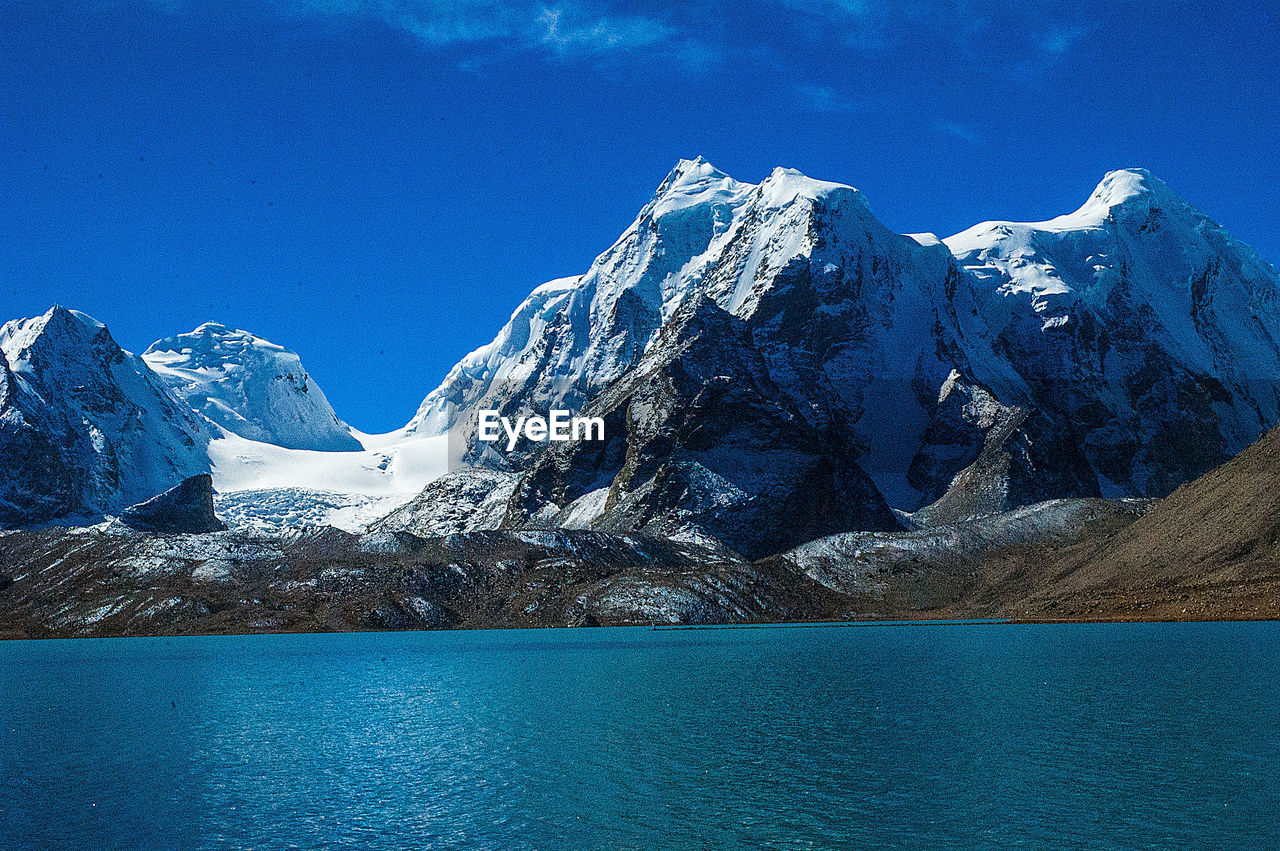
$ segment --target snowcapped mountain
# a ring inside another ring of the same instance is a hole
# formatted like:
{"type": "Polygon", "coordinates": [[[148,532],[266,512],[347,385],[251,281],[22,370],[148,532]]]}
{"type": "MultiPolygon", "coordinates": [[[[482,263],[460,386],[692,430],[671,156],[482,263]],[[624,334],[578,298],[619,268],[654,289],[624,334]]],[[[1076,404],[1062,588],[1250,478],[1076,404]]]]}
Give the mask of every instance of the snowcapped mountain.
{"type": "Polygon", "coordinates": [[[277,529],[290,525],[334,523],[356,529],[406,501],[446,470],[445,438],[406,437],[402,431],[380,436],[355,434],[338,420],[293,353],[245,333],[214,325],[155,344],[144,359],[119,349],[106,327],[85,314],[56,307],[39,318],[15,320],[0,328],[0,528],[115,514],[169,490],[194,475],[211,473],[220,500],[246,528],[277,529]]]}
{"type": "Polygon", "coordinates": [[[141,359],[122,350],[104,326],[82,313],[56,306],[40,317],[9,322],[0,329],[0,351],[3,363],[0,397],[0,525],[42,523],[59,517],[96,515],[117,511],[169,489],[189,477],[210,471],[206,448],[212,432],[208,423],[174,398],[141,359]]]}
{"type": "Polygon", "coordinates": [[[637,364],[684,303],[703,294],[729,314],[746,322],[774,381],[817,430],[852,433],[863,446],[864,468],[896,502],[916,507],[922,493],[907,481],[906,471],[928,425],[931,400],[954,366],[945,354],[967,331],[948,314],[974,299],[948,251],[936,241],[929,245],[891,232],[874,218],[861,194],[848,186],[810,179],[793,170],[778,168],[760,185],[737,182],[701,159],[679,163],[624,234],[580,277],[556,280],[534,290],[492,343],[467,356],[426,399],[408,430],[437,435],[478,407],[510,410],[522,406],[580,408],[637,364]]]}
{"type": "MultiPolygon", "coordinates": [[[[681,161],[623,236],[580,277],[556,280],[532,292],[493,342],[466,357],[424,402],[408,431],[435,435],[460,422],[463,442],[475,447],[466,414],[480,406],[505,410],[553,405],[615,414],[615,431],[628,435],[607,461],[585,447],[505,460],[526,471],[503,522],[556,523],[637,529],[658,517],[648,509],[618,513],[654,483],[676,480],[648,475],[689,448],[670,437],[712,427],[663,419],[658,442],[634,430],[646,417],[618,416],[638,372],[660,376],[670,364],[710,377],[719,354],[671,328],[684,305],[703,298],[743,326],[751,352],[725,368],[725,380],[774,388],[822,441],[869,475],[890,505],[938,522],[1061,496],[1159,496],[1226,459],[1280,419],[1280,330],[1276,271],[1159,181],[1140,169],[1110,173],[1079,211],[1042,224],[988,223],[947,239],[894,234],[876,220],[858,191],[779,168],[759,185],[741,184],[701,160],[681,161]],[[638,481],[623,473],[629,467],[648,471],[638,481]]],[[[751,495],[730,481],[702,475],[670,485],[688,502],[708,486],[717,491],[676,512],[684,520],[751,495]]],[[[412,505],[417,525],[430,527],[431,503],[425,496],[412,505]]],[[[453,487],[446,510],[456,512],[460,487],[453,487]]],[[[717,420],[717,428],[731,444],[732,426],[717,420]]],[[[472,448],[470,459],[485,465],[493,460],[472,448]]]]}
{"type": "Polygon", "coordinates": [[[220,502],[241,526],[263,529],[306,523],[364,525],[402,505],[381,527],[411,530],[568,527],[651,534],[717,543],[755,556],[845,529],[891,529],[910,511],[916,523],[940,523],[1058,497],[1160,496],[1230,457],[1280,420],[1280,274],[1145,170],[1112,171],[1078,211],[1043,223],[990,222],[948,238],[896,235],[876,220],[859,191],[778,168],[759,184],[740,183],[699,159],[679,162],[624,234],[583,273],[536,287],[495,338],[457,363],[402,430],[377,436],[355,433],[337,417],[294,353],[244,332],[213,325],[155,343],[140,359],[119,350],[101,324],[64,309],[4,326],[0,344],[0,523],[106,511],[155,495],[195,473],[211,471],[220,502]],[[502,410],[569,408],[606,418],[606,443],[532,448],[508,457],[475,441],[473,414],[481,407],[502,410]],[[499,472],[447,473],[449,455],[499,472]]]}
{"type": "Polygon", "coordinates": [[[205,323],[192,332],[163,339],[151,345],[141,356],[179,398],[224,429],[247,439],[293,449],[332,451],[357,451],[363,448],[348,426],[337,417],[324,394],[307,373],[296,353],[251,334],[215,323],[205,323]]]}
{"type": "Polygon", "coordinates": [[[986,222],[943,241],[978,282],[979,311],[987,332],[974,336],[986,356],[971,359],[972,377],[1009,405],[1029,405],[1071,435],[1105,496],[1162,496],[1234,455],[1280,420],[1280,274],[1144,169],[1109,172],[1080,210],[1040,223],[986,222]]]}

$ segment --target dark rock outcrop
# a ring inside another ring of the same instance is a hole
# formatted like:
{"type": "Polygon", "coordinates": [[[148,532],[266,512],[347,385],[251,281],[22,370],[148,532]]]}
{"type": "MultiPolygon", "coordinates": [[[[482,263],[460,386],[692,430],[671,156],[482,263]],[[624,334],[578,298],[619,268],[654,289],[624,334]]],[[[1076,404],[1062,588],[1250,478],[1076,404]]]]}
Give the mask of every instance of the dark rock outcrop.
{"type": "Polygon", "coordinates": [[[216,516],[214,510],[212,480],[210,474],[200,474],[188,478],[178,485],[144,502],[127,508],[121,516],[121,521],[135,530],[166,534],[195,534],[226,530],[226,526],[216,516]]]}
{"type": "Polygon", "coordinates": [[[901,526],[873,482],[858,464],[858,446],[832,432],[824,434],[808,421],[772,379],[746,323],[717,306],[710,298],[699,297],[681,309],[634,371],[606,390],[586,411],[606,421],[606,441],[574,443],[545,453],[525,476],[512,499],[507,525],[523,525],[565,521],[561,514],[576,501],[607,487],[601,513],[589,521],[590,527],[606,531],[716,541],[751,559],[768,555],[823,535],[853,529],[891,531],[901,526]]]}

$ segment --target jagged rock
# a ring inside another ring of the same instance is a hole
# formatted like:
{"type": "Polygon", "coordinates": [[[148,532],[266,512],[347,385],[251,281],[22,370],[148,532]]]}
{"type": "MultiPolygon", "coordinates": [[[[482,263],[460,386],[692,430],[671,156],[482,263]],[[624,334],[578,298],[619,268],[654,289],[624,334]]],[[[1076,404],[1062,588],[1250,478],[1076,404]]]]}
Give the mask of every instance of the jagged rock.
{"type": "Polygon", "coordinates": [[[195,534],[226,530],[226,526],[215,516],[213,500],[212,477],[208,474],[201,474],[188,478],[178,485],[142,503],[127,508],[121,516],[121,520],[130,527],[138,530],[166,534],[195,534]]]}
{"type": "Polygon", "coordinates": [[[177,401],[142,361],[120,349],[104,326],[83,314],[56,306],[39,318],[7,322],[0,332],[0,526],[37,525],[65,517],[95,518],[144,499],[170,483],[210,469],[206,449],[210,433],[208,423],[177,401]]]}
{"type": "Polygon", "coordinates": [[[417,496],[371,526],[369,532],[405,532],[422,537],[501,528],[506,515],[507,504],[518,482],[517,474],[476,468],[452,472],[431,483],[417,496]]]}
{"type": "Polygon", "coordinates": [[[957,380],[944,386],[943,395],[927,436],[928,451],[917,454],[911,472],[928,492],[942,484],[946,489],[939,497],[911,515],[917,526],[942,525],[1054,499],[1099,497],[1096,477],[1070,434],[1054,427],[1041,412],[1031,408],[1002,406],[984,390],[957,380]],[[976,460],[948,480],[946,459],[969,455],[974,442],[980,446],[976,460]]]}
{"type": "Polygon", "coordinates": [[[856,445],[822,433],[806,420],[772,380],[747,324],[703,296],[685,304],[634,371],[601,394],[587,412],[605,418],[605,442],[576,442],[542,455],[517,487],[506,522],[510,525],[562,524],[566,507],[605,488],[598,516],[588,521],[591,528],[720,543],[752,559],[825,534],[852,529],[887,530],[901,528],[874,484],[858,465],[856,445]]]}

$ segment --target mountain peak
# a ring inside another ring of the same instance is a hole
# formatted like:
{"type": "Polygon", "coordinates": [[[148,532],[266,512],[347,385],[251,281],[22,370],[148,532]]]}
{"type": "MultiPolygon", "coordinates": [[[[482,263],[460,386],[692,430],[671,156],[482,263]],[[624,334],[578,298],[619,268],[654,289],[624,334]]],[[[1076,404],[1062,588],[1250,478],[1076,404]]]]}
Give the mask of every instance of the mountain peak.
{"type": "Polygon", "coordinates": [[[216,322],[205,322],[190,332],[169,337],[154,342],[144,353],[144,357],[164,352],[188,354],[195,360],[214,358],[219,362],[232,352],[238,352],[248,349],[259,349],[280,352],[289,352],[286,348],[249,332],[216,322]]]}
{"type": "Polygon", "coordinates": [[[1146,198],[1152,200],[1158,200],[1174,197],[1167,184],[1143,168],[1129,168],[1108,172],[1095,189],[1089,200],[1110,208],[1123,204],[1135,198],[1146,198]]]}
{"type": "Polygon", "coordinates": [[[1056,233],[1097,229],[1118,213],[1123,216],[1147,217],[1152,209],[1198,212],[1149,171],[1143,168],[1127,168],[1108,172],[1083,205],[1073,212],[1044,221],[1032,222],[994,221],[983,222],[943,240],[956,257],[987,248],[995,242],[1007,240],[1014,234],[1029,231],[1056,233]]]}
{"type": "Polygon", "coordinates": [[[762,198],[768,207],[775,208],[786,206],[801,197],[817,200],[830,195],[843,195],[855,199],[865,207],[866,203],[861,193],[848,185],[820,180],[809,177],[799,170],[779,166],[774,169],[766,180],[760,184],[762,198]]]}
{"type": "Polygon", "coordinates": [[[1137,210],[1143,215],[1152,208],[1168,208],[1172,206],[1188,206],[1164,182],[1143,168],[1128,168],[1108,172],[1084,204],[1077,211],[1042,224],[1057,230],[1096,227],[1120,210],[1137,210]]]}
{"type": "Polygon", "coordinates": [[[15,369],[21,368],[19,362],[25,360],[25,354],[40,342],[42,350],[50,345],[70,352],[74,351],[91,342],[99,344],[94,349],[110,357],[116,356],[118,348],[104,325],[87,314],[56,304],[39,317],[13,320],[0,327],[0,346],[15,369]],[[64,342],[73,345],[64,346],[64,342]]]}
{"type": "Polygon", "coordinates": [[[733,203],[736,199],[740,199],[752,186],[738,182],[699,156],[692,160],[682,159],[661,183],[643,214],[650,213],[657,217],[673,211],[704,204],[733,203]]]}
{"type": "Polygon", "coordinates": [[[156,341],[143,353],[143,359],[182,400],[226,430],[246,438],[287,448],[332,451],[354,451],[362,448],[303,367],[297,353],[245,331],[209,321],[190,332],[156,341]]]}
{"type": "Polygon", "coordinates": [[[661,197],[674,193],[686,192],[691,188],[704,187],[712,183],[724,182],[735,183],[728,175],[718,169],[700,155],[692,159],[680,159],[660,185],[655,195],[661,197]]]}
{"type": "Polygon", "coordinates": [[[94,333],[106,327],[102,323],[87,314],[77,310],[67,308],[59,304],[55,304],[40,317],[36,320],[42,329],[46,327],[71,327],[87,329],[94,333]]]}

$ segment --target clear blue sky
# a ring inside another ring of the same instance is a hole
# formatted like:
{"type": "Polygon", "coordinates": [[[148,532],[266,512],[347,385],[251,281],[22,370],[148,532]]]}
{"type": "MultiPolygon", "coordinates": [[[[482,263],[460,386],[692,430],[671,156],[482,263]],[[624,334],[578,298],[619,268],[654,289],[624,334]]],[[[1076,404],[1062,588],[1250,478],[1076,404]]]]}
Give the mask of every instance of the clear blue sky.
{"type": "Polygon", "coordinates": [[[883,222],[898,231],[947,234],[989,218],[1041,219],[1074,209],[1109,168],[1145,165],[1273,262],[1280,262],[1280,17],[1263,2],[931,2],[927,0],[780,0],[611,4],[594,0],[165,0],[72,2],[0,3],[0,180],[0,319],[41,313],[54,301],[92,313],[132,351],[213,318],[295,348],[344,418],[365,431],[400,426],[459,356],[490,339],[523,296],[544,279],[582,272],[628,223],[678,158],[701,154],[739,179],[758,181],[777,164],[859,187],[883,222]]]}

